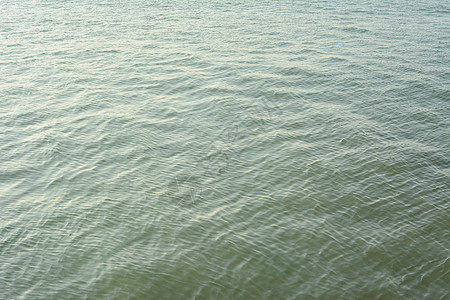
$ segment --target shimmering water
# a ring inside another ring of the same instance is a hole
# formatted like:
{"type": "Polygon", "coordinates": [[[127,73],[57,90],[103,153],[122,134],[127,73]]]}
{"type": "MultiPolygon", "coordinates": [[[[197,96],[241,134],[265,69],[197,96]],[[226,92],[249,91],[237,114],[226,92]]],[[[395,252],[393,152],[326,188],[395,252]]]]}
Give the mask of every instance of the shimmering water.
{"type": "Polygon", "coordinates": [[[450,1],[335,1],[253,1],[133,0],[125,1],[1,0],[0,27],[0,299],[450,299],[450,203],[450,69],[450,1]]]}

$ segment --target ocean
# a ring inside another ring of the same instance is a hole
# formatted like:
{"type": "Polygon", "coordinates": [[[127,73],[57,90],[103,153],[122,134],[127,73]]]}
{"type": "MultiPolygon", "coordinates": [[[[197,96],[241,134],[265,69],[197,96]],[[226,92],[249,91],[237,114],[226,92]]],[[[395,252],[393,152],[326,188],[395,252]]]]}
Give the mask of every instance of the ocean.
{"type": "Polygon", "coordinates": [[[0,0],[0,299],[450,299],[450,2],[433,0],[395,1],[320,0],[197,0],[93,0],[0,0]]]}

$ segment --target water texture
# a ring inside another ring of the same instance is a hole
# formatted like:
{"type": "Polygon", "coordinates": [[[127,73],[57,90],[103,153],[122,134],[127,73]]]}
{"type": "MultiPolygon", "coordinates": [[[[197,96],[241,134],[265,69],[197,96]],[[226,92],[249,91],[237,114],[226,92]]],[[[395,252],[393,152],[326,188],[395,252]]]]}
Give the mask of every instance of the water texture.
{"type": "Polygon", "coordinates": [[[450,1],[334,1],[252,1],[134,0],[126,1],[0,0],[0,299],[450,299],[450,189],[450,1]]]}

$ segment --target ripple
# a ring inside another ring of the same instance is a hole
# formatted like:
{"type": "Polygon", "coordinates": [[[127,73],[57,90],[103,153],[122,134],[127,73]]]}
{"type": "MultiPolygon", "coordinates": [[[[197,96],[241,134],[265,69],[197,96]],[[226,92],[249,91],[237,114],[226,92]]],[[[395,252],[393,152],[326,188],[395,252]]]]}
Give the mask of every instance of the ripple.
{"type": "Polygon", "coordinates": [[[448,88],[445,66],[446,48],[445,4],[432,2],[409,6],[325,1],[318,2],[262,1],[258,4],[222,2],[195,3],[133,0],[129,3],[94,3],[80,2],[18,3],[7,0],[1,30],[5,35],[1,64],[0,107],[0,200],[3,214],[0,223],[0,286],[0,298],[221,298],[244,299],[446,298],[448,271],[448,88]]]}

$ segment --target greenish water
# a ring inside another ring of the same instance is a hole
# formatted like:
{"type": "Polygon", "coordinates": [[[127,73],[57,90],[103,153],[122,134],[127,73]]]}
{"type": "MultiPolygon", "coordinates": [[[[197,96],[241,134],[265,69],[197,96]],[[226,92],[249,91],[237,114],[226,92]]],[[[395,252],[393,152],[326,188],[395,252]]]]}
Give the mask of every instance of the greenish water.
{"type": "Polygon", "coordinates": [[[449,299],[450,295],[450,203],[450,121],[450,1],[252,1],[142,1],[77,1],[1,0],[0,29],[0,299],[449,299]]]}

